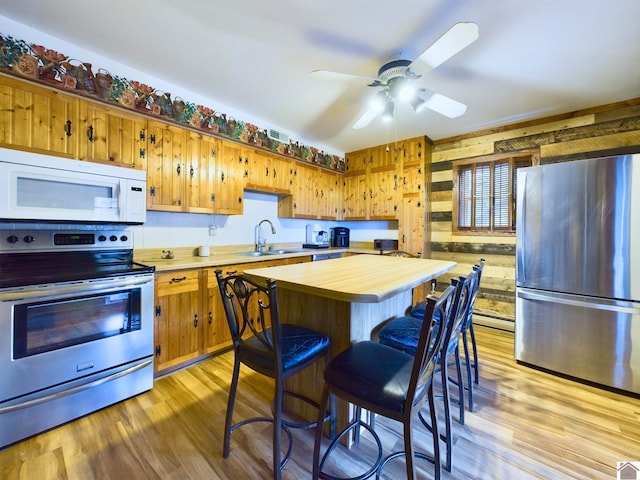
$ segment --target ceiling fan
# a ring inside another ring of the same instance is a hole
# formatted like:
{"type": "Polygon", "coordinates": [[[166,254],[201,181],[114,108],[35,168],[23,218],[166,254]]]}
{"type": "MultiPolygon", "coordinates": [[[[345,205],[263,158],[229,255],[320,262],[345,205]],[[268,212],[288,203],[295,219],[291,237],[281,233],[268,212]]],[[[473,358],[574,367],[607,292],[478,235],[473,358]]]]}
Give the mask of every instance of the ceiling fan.
{"type": "Polygon", "coordinates": [[[466,22],[456,24],[414,60],[403,58],[402,54],[396,54],[387,61],[379,68],[377,78],[322,70],[313,70],[312,74],[341,79],[362,79],[370,81],[368,86],[381,88],[373,98],[368,108],[360,116],[352,127],[358,129],[365,127],[381,112],[383,121],[389,121],[394,118],[396,105],[398,101],[408,102],[416,113],[426,108],[430,109],[450,118],[455,118],[464,114],[467,106],[455,100],[420,86],[416,81],[476,40],[479,35],[476,23],[466,22]]]}

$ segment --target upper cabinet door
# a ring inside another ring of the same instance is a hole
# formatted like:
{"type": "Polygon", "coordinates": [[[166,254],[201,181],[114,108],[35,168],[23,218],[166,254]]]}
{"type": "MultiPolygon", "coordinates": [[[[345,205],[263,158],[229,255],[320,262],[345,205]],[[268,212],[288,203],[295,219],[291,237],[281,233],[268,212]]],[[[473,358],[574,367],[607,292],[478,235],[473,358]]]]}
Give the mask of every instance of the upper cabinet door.
{"type": "Polygon", "coordinates": [[[146,151],[147,147],[146,136],[147,123],[145,118],[139,115],[131,114],[105,106],[79,99],[78,159],[103,163],[109,163],[141,170],[145,170],[147,166],[146,151]]]}
{"type": "Polygon", "coordinates": [[[68,95],[24,82],[5,77],[0,77],[0,146],[7,146],[45,154],[51,154],[69,158],[75,158],[78,134],[77,115],[77,99],[68,95]]]}
{"type": "Polygon", "coordinates": [[[174,211],[178,212],[183,211],[185,176],[189,173],[186,163],[188,131],[182,128],[153,121],[148,121],[148,128],[147,205],[147,210],[174,211]]]}
{"type": "Polygon", "coordinates": [[[186,177],[187,184],[186,189],[188,200],[186,207],[186,211],[196,213],[215,213],[215,195],[216,167],[218,159],[220,144],[219,140],[212,137],[190,132],[189,145],[189,151],[187,163],[188,171],[186,177]]]}
{"type": "Polygon", "coordinates": [[[244,174],[245,170],[241,147],[231,142],[222,141],[221,143],[219,160],[216,164],[216,180],[214,188],[215,194],[215,212],[222,214],[243,214],[244,174]]]}

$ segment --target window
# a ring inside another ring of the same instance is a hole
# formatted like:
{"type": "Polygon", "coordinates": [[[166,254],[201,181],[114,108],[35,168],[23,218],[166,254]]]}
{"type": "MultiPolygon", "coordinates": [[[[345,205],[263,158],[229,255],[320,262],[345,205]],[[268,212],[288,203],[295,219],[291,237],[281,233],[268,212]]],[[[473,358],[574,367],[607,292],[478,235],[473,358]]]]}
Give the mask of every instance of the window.
{"type": "Polygon", "coordinates": [[[525,155],[515,156],[496,156],[457,163],[454,167],[454,179],[458,180],[454,188],[454,231],[463,232],[500,232],[511,233],[515,231],[515,218],[517,169],[533,165],[535,160],[531,153],[525,155]]]}

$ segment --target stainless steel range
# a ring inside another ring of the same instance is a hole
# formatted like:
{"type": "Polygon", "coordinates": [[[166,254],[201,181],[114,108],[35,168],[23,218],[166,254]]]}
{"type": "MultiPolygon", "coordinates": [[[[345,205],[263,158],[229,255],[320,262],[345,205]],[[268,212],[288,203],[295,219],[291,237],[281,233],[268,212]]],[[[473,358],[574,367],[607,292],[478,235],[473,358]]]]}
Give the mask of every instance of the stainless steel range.
{"type": "Polygon", "coordinates": [[[133,244],[130,231],[122,226],[99,230],[0,230],[0,448],[152,388],[153,384],[153,268],[133,262],[133,244]]]}

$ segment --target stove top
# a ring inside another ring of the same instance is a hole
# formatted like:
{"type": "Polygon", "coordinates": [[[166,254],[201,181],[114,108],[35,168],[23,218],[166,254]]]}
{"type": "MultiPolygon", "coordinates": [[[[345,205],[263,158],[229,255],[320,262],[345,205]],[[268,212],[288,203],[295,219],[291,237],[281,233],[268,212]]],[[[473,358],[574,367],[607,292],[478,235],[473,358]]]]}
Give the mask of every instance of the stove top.
{"type": "Polygon", "coordinates": [[[154,272],[155,267],[133,262],[133,250],[109,250],[96,252],[18,253],[0,256],[0,288],[11,288],[29,285],[40,285],[65,282],[78,281],[154,272]]]}
{"type": "Polygon", "coordinates": [[[131,232],[126,229],[117,230],[78,231],[58,230],[0,230],[0,288],[12,288],[29,285],[37,285],[86,280],[153,272],[155,267],[133,262],[133,245],[131,232]]]}

